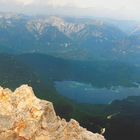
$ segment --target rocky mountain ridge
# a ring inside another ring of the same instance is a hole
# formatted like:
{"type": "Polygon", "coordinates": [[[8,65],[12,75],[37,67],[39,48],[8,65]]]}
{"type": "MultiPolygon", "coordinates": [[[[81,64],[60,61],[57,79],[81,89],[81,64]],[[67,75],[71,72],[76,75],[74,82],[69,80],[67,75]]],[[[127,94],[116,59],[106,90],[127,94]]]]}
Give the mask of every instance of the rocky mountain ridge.
{"type": "Polygon", "coordinates": [[[41,100],[35,97],[32,88],[27,86],[28,85],[24,85],[17,89],[13,92],[9,89],[0,88],[0,139],[5,140],[105,140],[104,137],[98,134],[94,134],[79,126],[78,122],[72,119],[71,120],[70,122],[66,122],[65,120],[60,118],[61,117],[56,116],[52,103],[47,101],[41,100]]]}
{"type": "Polygon", "coordinates": [[[72,60],[121,60],[126,62],[130,61],[136,61],[132,63],[139,63],[140,46],[139,35],[139,28],[133,29],[129,33],[125,32],[121,29],[114,23],[114,24],[110,21],[106,21],[97,19],[75,18],[66,17],[50,16],[28,16],[20,14],[0,13],[0,52],[9,53],[21,53],[41,53],[72,60]]]}
{"type": "Polygon", "coordinates": [[[81,30],[85,27],[85,24],[79,24],[69,23],[58,17],[53,16],[48,18],[43,19],[39,18],[41,19],[34,19],[28,22],[27,25],[28,30],[32,32],[35,31],[40,35],[42,35],[44,30],[48,27],[51,26],[56,27],[59,31],[64,33],[68,36],[69,36],[73,33],[75,33],[81,30]]]}
{"type": "Polygon", "coordinates": [[[115,27],[111,25],[105,23],[101,21],[98,21],[94,19],[91,20],[85,19],[85,21],[78,21],[81,19],[69,20],[71,19],[66,19],[62,17],[52,16],[48,16],[44,17],[40,16],[37,17],[31,16],[9,14],[5,14],[1,13],[0,16],[0,47],[1,45],[0,51],[4,52],[24,53],[40,53],[47,54],[64,58],[77,59],[83,56],[83,60],[88,58],[88,57],[92,58],[101,57],[105,55],[109,50],[111,55],[114,52],[112,48],[116,48],[116,45],[119,40],[125,37],[125,35],[122,31],[115,27]],[[16,42],[15,40],[16,37],[16,42]]]}

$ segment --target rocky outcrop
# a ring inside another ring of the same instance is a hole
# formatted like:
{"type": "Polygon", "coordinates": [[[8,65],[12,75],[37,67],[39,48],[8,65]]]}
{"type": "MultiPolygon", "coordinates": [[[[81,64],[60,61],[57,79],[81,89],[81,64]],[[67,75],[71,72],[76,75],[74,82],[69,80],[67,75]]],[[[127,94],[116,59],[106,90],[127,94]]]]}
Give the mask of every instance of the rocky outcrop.
{"type": "Polygon", "coordinates": [[[70,122],[66,122],[65,120],[60,118],[61,117],[56,116],[52,103],[47,101],[38,99],[34,94],[32,88],[27,86],[28,85],[24,85],[17,89],[13,92],[11,90],[7,89],[0,88],[0,140],[104,140],[104,137],[98,134],[94,134],[79,126],[78,122],[72,119],[70,122]]]}

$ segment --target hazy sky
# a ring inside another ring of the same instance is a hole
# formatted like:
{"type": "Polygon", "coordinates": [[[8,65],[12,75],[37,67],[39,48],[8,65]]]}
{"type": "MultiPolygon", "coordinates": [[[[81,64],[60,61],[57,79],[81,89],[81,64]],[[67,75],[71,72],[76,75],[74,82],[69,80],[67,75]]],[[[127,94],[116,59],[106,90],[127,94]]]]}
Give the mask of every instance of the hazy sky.
{"type": "Polygon", "coordinates": [[[118,18],[139,19],[140,17],[140,0],[0,0],[0,9],[3,11],[7,11],[27,13],[32,14],[30,13],[39,14],[55,14],[70,15],[79,16],[77,15],[84,16],[96,16],[109,17],[118,18]]]}

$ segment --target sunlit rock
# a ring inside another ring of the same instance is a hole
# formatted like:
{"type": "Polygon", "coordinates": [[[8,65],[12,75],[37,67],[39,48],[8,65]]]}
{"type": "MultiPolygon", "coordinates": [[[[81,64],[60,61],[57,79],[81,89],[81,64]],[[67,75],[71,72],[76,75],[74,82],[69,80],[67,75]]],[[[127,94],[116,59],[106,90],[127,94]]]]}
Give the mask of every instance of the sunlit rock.
{"type": "Polygon", "coordinates": [[[56,115],[52,103],[47,101],[38,99],[34,94],[32,88],[26,85],[24,85],[17,89],[13,92],[11,90],[7,89],[0,88],[0,140],[104,140],[104,137],[98,134],[95,134],[81,127],[80,126],[78,122],[72,119],[68,122],[67,122],[56,115]]]}

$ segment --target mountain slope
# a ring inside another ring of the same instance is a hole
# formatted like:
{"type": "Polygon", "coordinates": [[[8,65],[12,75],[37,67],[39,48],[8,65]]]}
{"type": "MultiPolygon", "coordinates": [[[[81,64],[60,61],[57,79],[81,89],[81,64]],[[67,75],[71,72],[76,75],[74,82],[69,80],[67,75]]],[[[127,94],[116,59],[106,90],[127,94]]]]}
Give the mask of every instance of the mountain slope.
{"type": "Polygon", "coordinates": [[[101,21],[93,20],[89,20],[77,22],[70,20],[66,20],[65,18],[55,17],[28,17],[21,15],[3,15],[0,19],[0,43],[1,47],[0,52],[27,53],[42,53],[60,57],[70,59],[88,60],[91,59],[106,59],[110,58],[115,59],[117,56],[114,50],[115,48],[117,51],[119,44],[120,40],[125,40],[126,34],[116,27],[101,21]]]}
{"type": "Polygon", "coordinates": [[[85,83],[91,83],[95,86],[100,87],[105,87],[118,86],[120,85],[125,86],[134,86],[133,82],[140,82],[140,77],[138,76],[140,71],[140,69],[134,65],[129,64],[119,61],[106,61],[102,60],[90,61],[81,61],[67,60],[55,57],[45,55],[41,54],[37,54],[33,53],[35,54],[30,54],[18,55],[17,58],[19,60],[23,63],[23,62],[29,66],[30,67],[37,71],[40,76],[43,79],[47,82],[48,81],[59,81],[68,80],[77,81],[85,83]]]}

